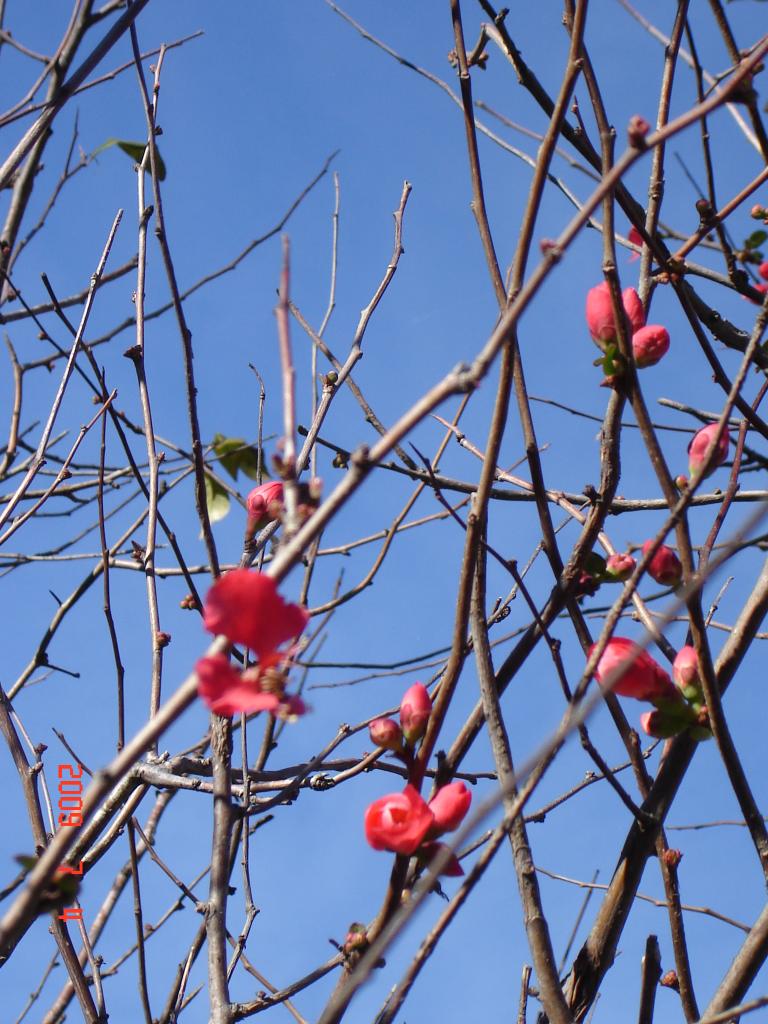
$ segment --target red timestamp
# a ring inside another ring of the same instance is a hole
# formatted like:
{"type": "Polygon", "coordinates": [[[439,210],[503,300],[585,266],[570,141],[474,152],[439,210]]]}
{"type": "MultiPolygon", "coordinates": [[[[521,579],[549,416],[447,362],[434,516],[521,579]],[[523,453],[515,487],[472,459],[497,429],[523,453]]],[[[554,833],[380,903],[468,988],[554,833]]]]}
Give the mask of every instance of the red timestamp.
{"type": "Polygon", "coordinates": [[[58,820],[59,826],[66,827],[80,826],[82,822],[82,792],[83,788],[82,779],[83,770],[81,765],[77,765],[77,772],[72,764],[58,764],[58,788],[59,794],[58,807],[59,811],[58,820]]]}
{"type": "MultiPolygon", "coordinates": [[[[58,764],[58,823],[60,827],[77,827],[82,825],[82,797],[83,785],[82,780],[83,770],[82,765],[58,764]]],[[[55,873],[74,897],[80,882],[72,878],[66,879],[66,876],[83,876],[83,864],[81,860],[77,867],[61,864],[55,873]]],[[[63,907],[58,919],[63,921],[82,920],[82,909],[78,907],[63,907]]]]}

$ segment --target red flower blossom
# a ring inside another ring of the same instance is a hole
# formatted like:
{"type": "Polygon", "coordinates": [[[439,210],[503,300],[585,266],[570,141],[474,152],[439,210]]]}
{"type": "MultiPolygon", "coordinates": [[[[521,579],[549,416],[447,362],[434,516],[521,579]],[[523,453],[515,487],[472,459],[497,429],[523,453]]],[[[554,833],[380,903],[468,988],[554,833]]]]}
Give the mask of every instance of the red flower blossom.
{"type": "Polygon", "coordinates": [[[434,823],[433,834],[437,835],[443,832],[452,831],[459,827],[467,812],[471,803],[472,795],[463,782],[455,781],[440,788],[430,802],[428,806],[434,817],[434,823]]]}
{"type": "Polygon", "coordinates": [[[195,666],[198,677],[198,694],[214,713],[228,717],[240,712],[249,713],[259,711],[276,712],[280,701],[276,694],[263,692],[258,678],[259,674],[258,669],[253,668],[243,673],[239,672],[232,666],[224,655],[218,655],[201,658],[195,666]]]}
{"type": "Polygon", "coordinates": [[[292,718],[303,714],[306,709],[300,698],[284,695],[286,675],[280,663],[290,658],[293,650],[279,650],[281,645],[294,638],[303,630],[309,617],[307,611],[299,606],[285,603],[277,592],[275,582],[264,574],[238,568],[218,579],[209,590],[204,607],[204,625],[211,633],[224,635],[230,642],[247,645],[258,656],[258,664],[241,673],[235,669],[223,654],[202,658],[197,663],[198,693],[213,713],[228,716],[241,712],[268,711],[282,718],[292,718]]]}
{"type": "Polygon", "coordinates": [[[244,644],[257,654],[260,663],[269,662],[274,663],[279,646],[302,632],[309,618],[307,610],[297,605],[286,603],[278,593],[274,580],[263,574],[245,569],[235,569],[216,580],[206,596],[204,608],[204,626],[211,633],[224,635],[233,643],[244,644]]]}
{"type": "MultiPolygon", "coordinates": [[[[717,435],[718,426],[715,422],[696,432],[688,448],[689,462],[689,471],[692,476],[699,474],[708,459],[710,449],[717,435]]],[[[714,448],[714,455],[709,462],[709,466],[703,474],[704,477],[708,476],[726,460],[730,444],[730,437],[727,425],[714,448]]]]}
{"type": "MultiPolygon", "coordinates": [[[[610,289],[605,281],[588,291],[586,303],[586,316],[588,328],[595,343],[603,350],[608,342],[615,342],[617,330],[615,322],[610,289]]],[[[642,304],[636,291],[632,288],[627,288],[621,293],[625,313],[629,320],[632,334],[637,331],[645,324],[645,316],[642,304]]]]}
{"type": "MultiPolygon", "coordinates": [[[[636,699],[652,701],[663,698],[678,700],[679,696],[669,676],[648,653],[638,648],[629,638],[613,637],[609,641],[598,662],[594,675],[603,687],[614,672],[621,665],[626,664],[618,678],[611,686],[612,691],[619,695],[636,699]]],[[[596,645],[592,645],[589,650],[590,655],[596,645]]]]}
{"type": "Polygon", "coordinates": [[[262,687],[263,674],[259,666],[240,672],[232,666],[223,654],[199,659],[195,667],[198,677],[198,694],[212,712],[225,717],[231,717],[235,714],[268,711],[277,717],[289,719],[301,716],[306,710],[304,703],[299,697],[282,694],[279,690],[266,692],[262,687]]]}
{"type": "Polygon", "coordinates": [[[424,735],[432,708],[432,702],[426,687],[420,683],[415,683],[403,695],[400,708],[400,720],[403,732],[408,743],[413,744],[424,735]]]}
{"type": "Polygon", "coordinates": [[[375,849],[410,855],[420,846],[434,823],[434,816],[421,796],[413,786],[407,785],[402,793],[389,794],[375,801],[366,810],[364,820],[365,835],[369,844],[375,849]]]}
{"type": "MultiPolygon", "coordinates": [[[[675,586],[681,581],[683,570],[679,558],[671,548],[662,544],[658,549],[648,565],[648,574],[657,582],[665,586],[675,586]]],[[[653,540],[648,540],[642,545],[643,556],[653,546],[653,540]]]]}

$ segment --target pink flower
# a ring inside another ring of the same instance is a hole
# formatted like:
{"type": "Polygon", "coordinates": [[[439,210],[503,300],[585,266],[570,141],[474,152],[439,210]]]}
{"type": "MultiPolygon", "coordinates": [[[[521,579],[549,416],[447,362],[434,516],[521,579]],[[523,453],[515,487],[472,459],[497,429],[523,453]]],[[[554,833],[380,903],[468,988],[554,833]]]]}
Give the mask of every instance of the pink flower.
{"type": "Polygon", "coordinates": [[[415,683],[404,693],[400,707],[400,721],[404,735],[409,744],[413,744],[424,735],[432,708],[432,702],[426,687],[420,683],[415,683]]]}
{"type": "MultiPolygon", "coordinates": [[[[648,565],[648,573],[658,583],[665,586],[676,586],[681,580],[683,571],[682,566],[675,552],[669,546],[661,545],[658,549],[648,565]]],[[[641,548],[644,556],[653,545],[653,540],[647,540],[641,548]]]]}
{"type": "Polygon", "coordinates": [[[251,713],[261,711],[268,711],[281,718],[292,718],[300,716],[306,709],[300,698],[287,696],[277,692],[267,692],[262,689],[262,673],[259,667],[253,667],[241,673],[232,666],[223,654],[199,659],[195,667],[198,677],[198,694],[210,710],[219,715],[230,717],[238,713],[251,713]]]}
{"type": "MultiPolygon", "coordinates": [[[[588,328],[593,340],[603,350],[607,343],[615,342],[617,330],[615,322],[610,290],[607,282],[603,282],[588,291],[586,303],[586,316],[588,328]]],[[[633,334],[645,324],[645,315],[638,293],[632,288],[626,288],[622,294],[623,306],[633,334]]]]}
{"type": "MultiPolygon", "coordinates": [[[[627,664],[611,687],[616,694],[634,699],[651,701],[665,698],[680,699],[668,675],[648,653],[638,648],[629,638],[614,637],[608,641],[595,670],[595,676],[601,686],[605,686],[612,673],[621,666],[627,664]]],[[[596,645],[592,645],[589,650],[590,656],[596,645]]]]}
{"type": "Polygon", "coordinates": [[[636,561],[632,556],[627,553],[617,553],[609,557],[606,563],[605,575],[615,582],[623,582],[631,576],[636,567],[636,561]]]}
{"type": "Polygon", "coordinates": [[[389,794],[375,801],[366,810],[364,820],[365,835],[369,844],[375,849],[410,855],[421,845],[434,821],[433,815],[423,798],[413,786],[407,785],[402,793],[389,794]]]}
{"type": "Polygon", "coordinates": [[[716,442],[718,426],[715,422],[696,432],[688,448],[690,476],[699,475],[707,477],[727,459],[730,443],[730,437],[727,425],[720,437],[716,442]],[[709,453],[714,443],[714,455],[709,459],[709,453]],[[703,468],[708,461],[708,468],[702,473],[703,468]]]}
{"type": "Polygon", "coordinates": [[[455,781],[440,788],[430,802],[428,806],[434,817],[434,835],[448,831],[452,831],[459,827],[469,808],[473,796],[462,781],[455,781]]]}
{"type": "Polygon", "coordinates": [[[369,724],[369,735],[372,741],[375,745],[389,750],[396,751],[401,749],[403,741],[403,735],[399,725],[393,719],[381,717],[374,720],[369,724]]]}
{"type": "Polygon", "coordinates": [[[635,363],[638,369],[646,368],[657,364],[667,352],[670,346],[670,340],[668,332],[662,325],[647,325],[636,331],[632,337],[632,347],[635,363]]]}
{"type": "Polygon", "coordinates": [[[690,645],[685,645],[680,650],[674,660],[672,673],[674,681],[680,689],[688,697],[688,689],[693,688],[692,697],[697,696],[700,689],[699,666],[698,659],[695,648],[690,645]]]}
{"type": "Polygon", "coordinates": [[[247,497],[247,503],[248,525],[254,532],[261,529],[269,523],[280,517],[283,505],[283,484],[279,481],[269,481],[258,486],[251,490],[247,497]]]}
{"type": "Polygon", "coordinates": [[[196,665],[199,695],[213,712],[224,716],[265,710],[284,718],[293,718],[303,714],[306,709],[302,699],[284,694],[286,674],[281,664],[290,658],[292,651],[279,649],[286,641],[294,639],[304,628],[309,617],[305,609],[293,604],[286,604],[278,594],[273,579],[260,573],[238,568],[217,579],[208,592],[204,606],[204,626],[211,633],[224,635],[230,642],[247,645],[258,656],[258,664],[242,672],[235,669],[223,654],[201,658],[196,665]]]}
{"type": "Polygon", "coordinates": [[[204,606],[204,626],[209,632],[226,636],[230,642],[246,645],[257,655],[260,663],[279,660],[278,648],[285,642],[294,638],[303,631],[309,618],[308,612],[298,605],[286,603],[278,593],[274,580],[264,574],[246,569],[235,569],[216,580],[208,592],[204,606]]]}

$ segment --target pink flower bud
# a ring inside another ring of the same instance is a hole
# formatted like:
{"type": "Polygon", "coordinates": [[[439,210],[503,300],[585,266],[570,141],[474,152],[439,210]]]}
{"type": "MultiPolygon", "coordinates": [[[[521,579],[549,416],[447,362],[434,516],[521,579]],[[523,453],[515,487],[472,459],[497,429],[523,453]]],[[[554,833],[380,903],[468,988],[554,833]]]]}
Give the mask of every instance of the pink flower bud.
{"type": "Polygon", "coordinates": [[[664,864],[672,870],[676,869],[679,865],[683,857],[683,853],[678,849],[668,848],[662,853],[664,864]]]}
{"type": "Polygon", "coordinates": [[[640,723],[642,731],[647,735],[653,738],[666,739],[674,736],[682,731],[682,724],[679,719],[669,717],[659,710],[647,711],[640,716],[640,723]]]}
{"type": "Polygon", "coordinates": [[[254,530],[260,530],[270,522],[280,517],[283,503],[283,484],[279,481],[269,481],[258,486],[250,491],[246,499],[249,527],[254,530]]]}
{"type": "MultiPolygon", "coordinates": [[[[592,338],[601,349],[605,349],[606,343],[615,342],[617,331],[614,316],[610,290],[607,282],[602,282],[588,292],[586,303],[586,316],[588,328],[592,338]]],[[[639,296],[633,288],[626,288],[622,294],[624,310],[629,320],[632,334],[645,325],[645,315],[639,296]]]]}
{"type": "Polygon", "coordinates": [[[688,447],[689,469],[691,476],[698,475],[708,476],[726,460],[730,444],[730,437],[727,425],[718,441],[716,441],[718,429],[717,423],[713,423],[696,432],[688,447]],[[710,452],[714,442],[714,454],[710,457],[710,452]],[[708,468],[702,473],[702,469],[709,462],[708,468]]]}
{"type": "MultiPolygon", "coordinates": [[[[595,670],[595,676],[601,686],[605,686],[615,670],[623,666],[617,680],[612,682],[611,688],[616,694],[640,700],[652,700],[668,698],[679,701],[679,696],[669,676],[648,653],[638,648],[629,638],[613,637],[606,646],[595,670]]],[[[594,648],[594,644],[589,650],[590,656],[594,648]]]]}
{"type": "Polygon", "coordinates": [[[409,744],[413,744],[424,735],[432,708],[432,702],[426,687],[420,683],[415,683],[404,693],[400,707],[400,721],[405,738],[409,744]]]}
{"type": "Polygon", "coordinates": [[[368,943],[367,930],[365,924],[354,922],[350,927],[344,942],[343,947],[344,952],[348,954],[355,951],[359,951],[367,947],[368,943]]]}
{"type": "Polygon", "coordinates": [[[371,740],[376,746],[393,751],[397,751],[401,749],[403,740],[402,732],[399,725],[393,719],[387,718],[377,718],[369,724],[369,733],[371,740]]]}
{"type": "Polygon", "coordinates": [[[470,806],[472,795],[463,782],[457,781],[448,784],[440,788],[430,802],[429,807],[434,816],[434,835],[448,831],[452,831],[459,827],[470,806]]]}
{"type": "Polygon", "coordinates": [[[694,699],[700,695],[700,683],[698,659],[695,648],[690,645],[685,645],[680,649],[673,663],[673,677],[674,681],[687,698],[694,699]]]}
{"type": "Polygon", "coordinates": [[[640,115],[636,114],[630,118],[627,129],[629,145],[635,148],[644,148],[645,144],[645,139],[651,129],[649,122],[640,115]]]}
{"type": "Polygon", "coordinates": [[[366,810],[364,820],[365,835],[369,844],[375,849],[410,855],[419,847],[433,824],[434,818],[425,801],[413,786],[407,785],[402,793],[389,794],[375,801],[366,810]]]}
{"type": "Polygon", "coordinates": [[[659,362],[668,351],[670,344],[669,334],[663,326],[657,325],[647,325],[635,332],[632,337],[632,346],[635,363],[638,369],[646,368],[654,365],[659,362]]]}
{"type": "Polygon", "coordinates": [[[609,557],[606,563],[605,575],[612,581],[619,582],[623,582],[631,576],[636,567],[636,561],[632,556],[627,553],[617,553],[609,557]]]}
{"type": "Polygon", "coordinates": [[[758,268],[758,274],[766,281],[768,281],[768,261],[764,261],[758,268]]]}
{"type": "MultiPolygon", "coordinates": [[[[648,573],[658,583],[665,586],[676,586],[681,580],[683,571],[682,566],[675,552],[669,546],[661,545],[651,560],[648,566],[648,573]]],[[[653,545],[653,540],[647,540],[641,548],[644,556],[653,545]]]]}

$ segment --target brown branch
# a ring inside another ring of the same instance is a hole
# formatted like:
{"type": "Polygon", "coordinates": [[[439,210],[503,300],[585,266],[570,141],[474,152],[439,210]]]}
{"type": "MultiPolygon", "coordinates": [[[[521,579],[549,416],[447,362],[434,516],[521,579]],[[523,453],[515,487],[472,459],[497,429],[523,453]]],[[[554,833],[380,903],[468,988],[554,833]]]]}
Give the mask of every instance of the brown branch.
{"type": "Polygon", "coordinates": [[[572,1016],[564,999],[533,861],[525,823],[519,812],[511,817],[518,794],[514,781],[515,775],[508,736],[501,712],[485,620],[486,580],[485,558],[477,560],[473,585],[471,619],[473,646],[486,723],[499,782],[504,792],[504,810],[512,822],[510,833],[515,869],[523,907],[523,915],[528,941],[539,986],[542,1005],[550,1021],[571,1024],[572,1016]]]}

